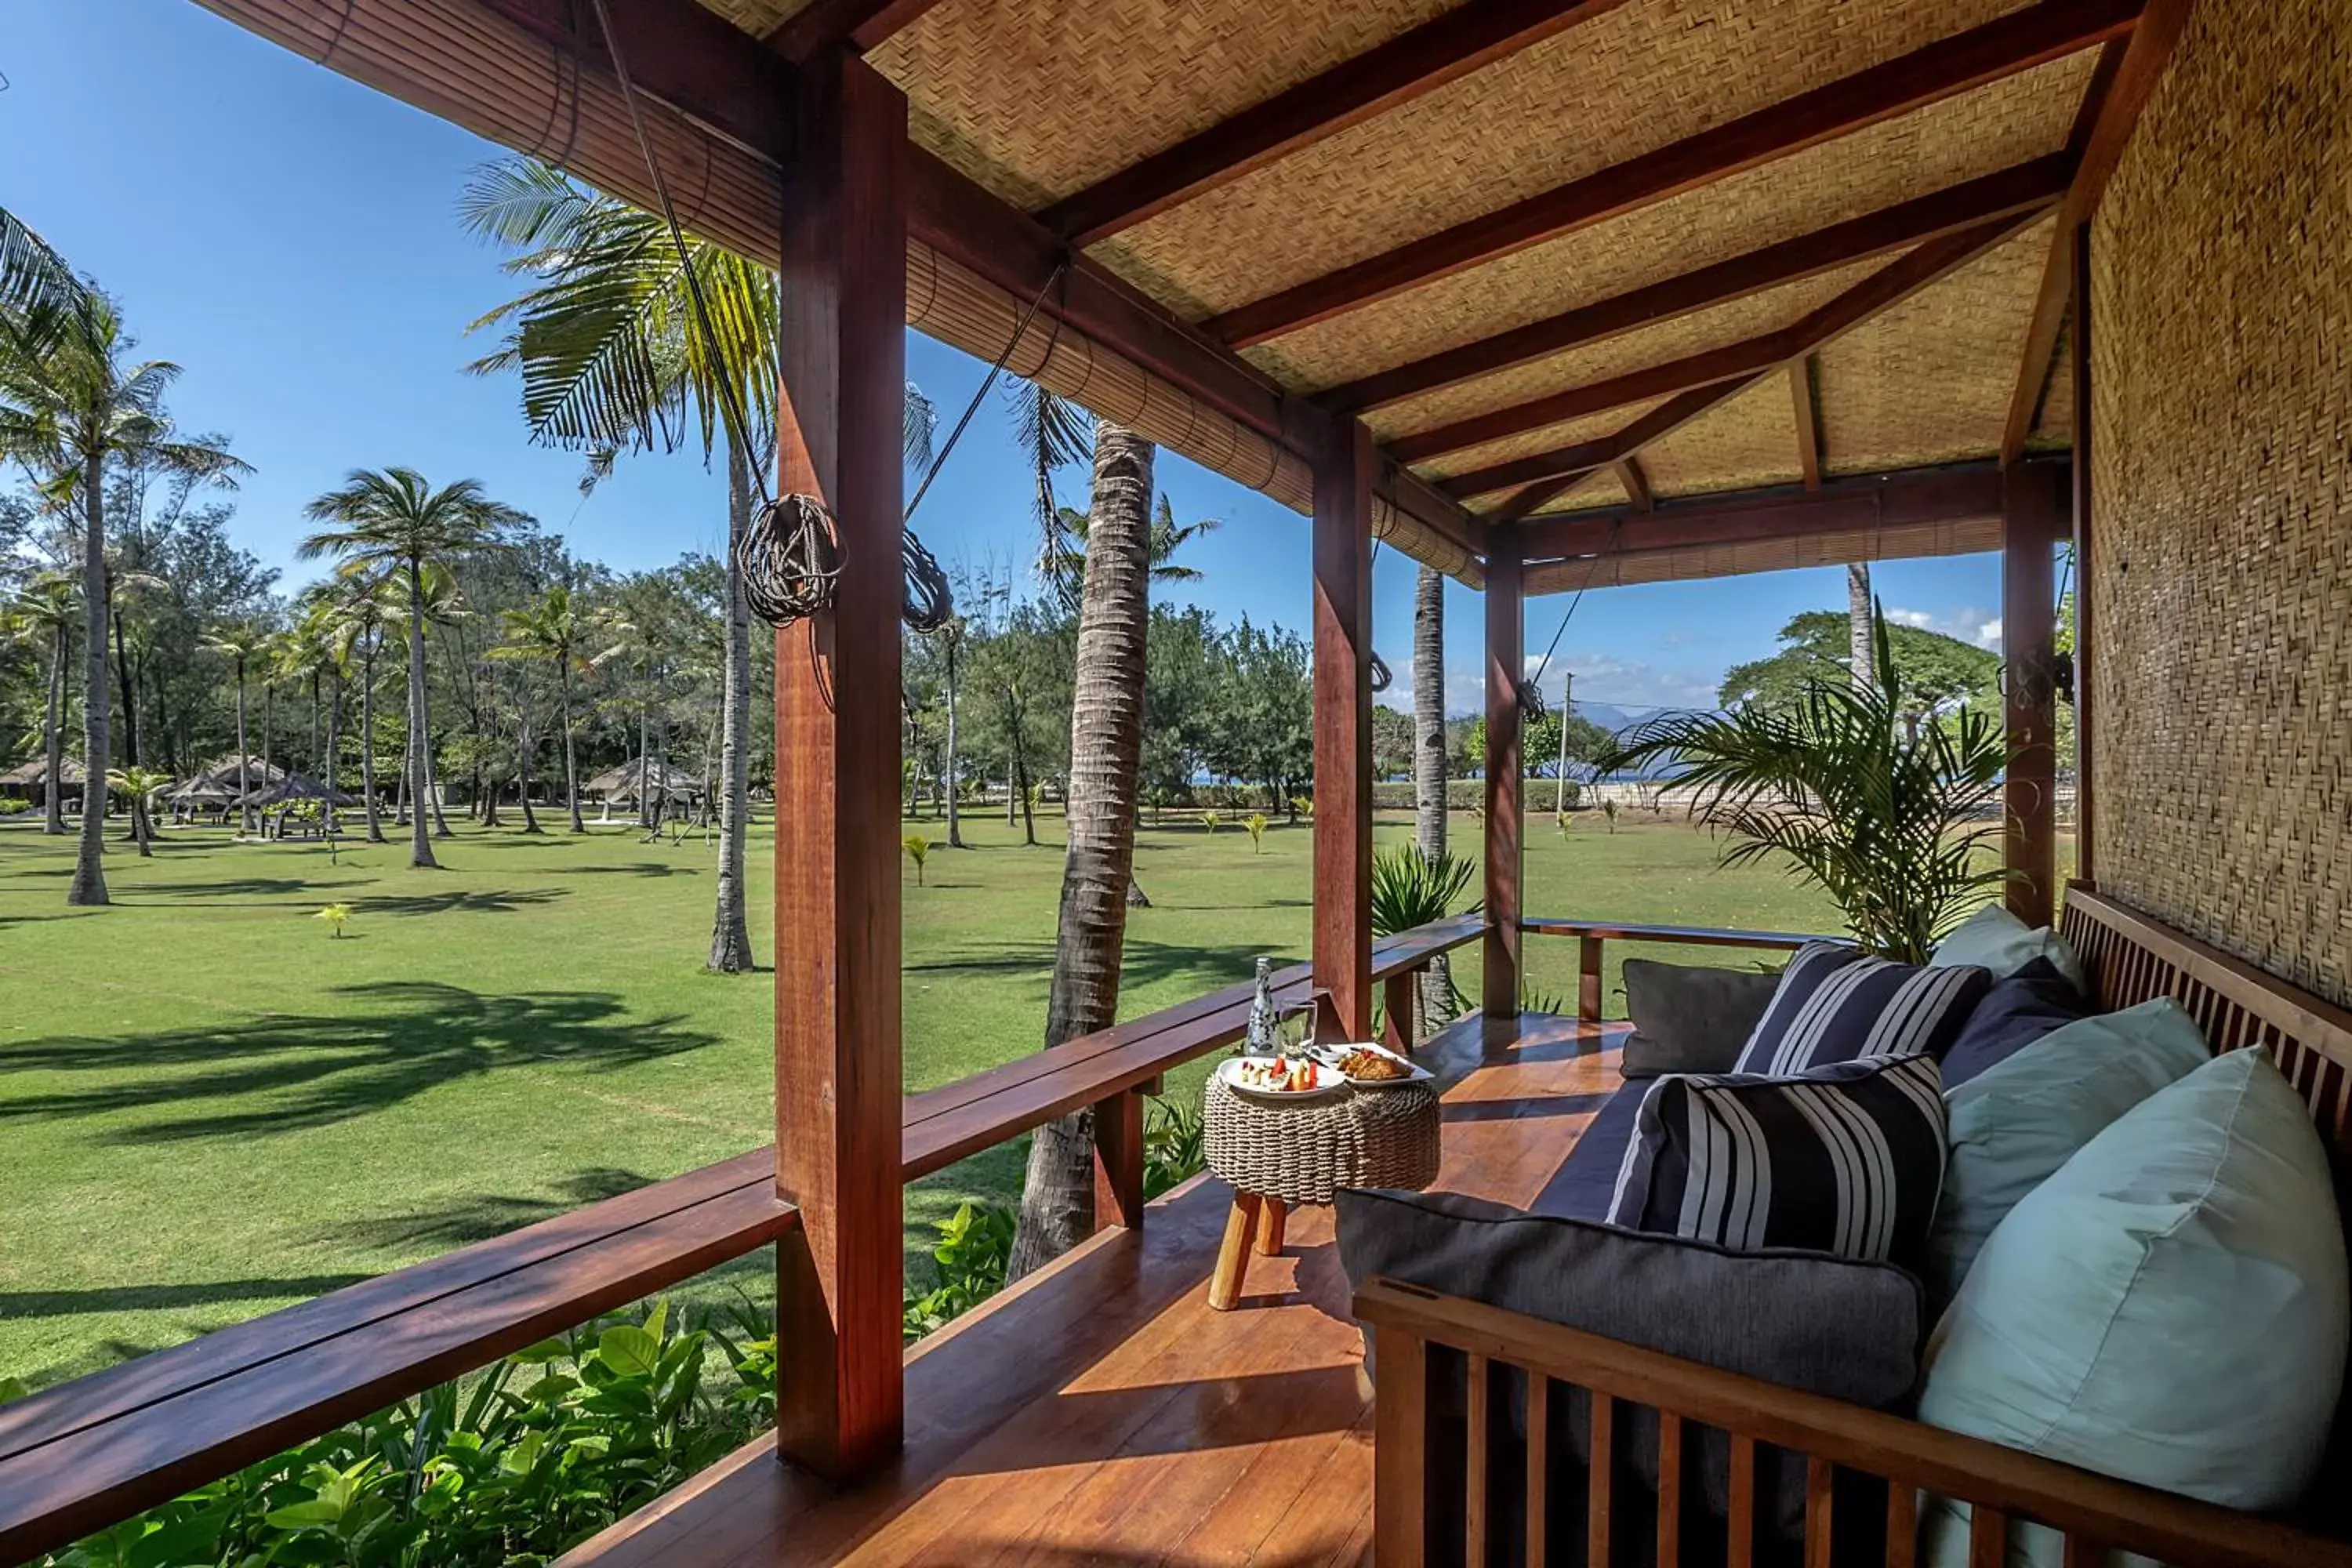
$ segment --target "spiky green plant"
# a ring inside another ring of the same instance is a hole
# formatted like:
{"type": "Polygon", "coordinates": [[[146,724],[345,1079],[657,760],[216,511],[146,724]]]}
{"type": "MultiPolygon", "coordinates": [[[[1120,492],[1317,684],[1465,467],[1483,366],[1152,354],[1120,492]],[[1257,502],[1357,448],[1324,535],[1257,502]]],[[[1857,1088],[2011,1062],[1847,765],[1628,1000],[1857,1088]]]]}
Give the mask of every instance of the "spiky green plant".
{"type": "Polygon", "coordinates": [[[1456,908],[1476,870],[1475,862],[1447,851],[1432,858],[1409,843],[1375,854],[1372,868],[1370,914],[1373,935],[1385,937],[1480,908],[1478,900],[1456,908]]]}
{"type": "Polygon", "coordinates": [[[1598,767],[1604,773],[1664,765],[1670,784],[1695,790],[1692,818],[1728,836],[1722,864],[1777,861],[1822,887],[1839,905],[1855,939],[1868,952],[1902,962],[1923,963],[1938,941],[2009,874],[1985,851],[2001,830],[1997,800],[2010,750],[1997,723],[1964,708],[1941,722],[1910,726],[1903,722],[1905,694],[1882,615],[1874,620],[1874,679],[1859,689],[1843,678],[1809,682],[1798,702],[1770,710],[1751,704],[1724,714],[1673,714],[1640,725],[1598,767]]]}
{"type": "Polygon", "coordinates": [[[1244,819],[1244,826],[1250,835],[1254,854],[1262,852],[1263,837],[1270,824],[1268,817],[1263,812],[1255,812],[1244,819]]]}
{"type": "Polygon", "coordinates": [[[924,885],[924,872],[929,852],[932,847],[931,840],[919,833],[907,835],[902,840],[902,847],[917,871],[919,887],[924,885]]]}
{"type": "Polygon", "coordinates": [[[1213,809],[1208,809],[1202,812],[1201,819],[1206,832],[1213,835],[1221,824],[1223,819],[1220,811],[1213,809]]]}

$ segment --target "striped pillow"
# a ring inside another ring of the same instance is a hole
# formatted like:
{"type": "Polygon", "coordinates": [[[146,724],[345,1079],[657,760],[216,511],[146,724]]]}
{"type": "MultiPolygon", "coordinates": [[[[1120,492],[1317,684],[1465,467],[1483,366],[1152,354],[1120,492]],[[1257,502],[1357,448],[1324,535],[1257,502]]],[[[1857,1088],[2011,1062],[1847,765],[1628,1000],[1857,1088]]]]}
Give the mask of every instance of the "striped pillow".
{"type": "Polygon", "coordinates": [[[1946,1119],[1939,1071],[1932,1057],[1916,1056],[1832,1064],[1802,1078],[1673,1076],[1660,1079],[1642,1103],[1635,1132],[1619,1172],[1608,1219],[1621,1226],[1704,1240],[1737,1250],[1790,1247],[1917,1268],[1939,1198],[1946,1162],[1946,1119]]]}
{"type": "Polygon", "coordinates": [[[1784,971],[1780,985],[1734,1066],[1735,1073],[1773,1076],[1799,1075],[1830,1064],[1870,1058],[1943,1054],[1990,986],[1990,972],[1975,966],[1920,967],[1865,957],[1842,944],[1816,943],[1801,948],[1784,971]]]}

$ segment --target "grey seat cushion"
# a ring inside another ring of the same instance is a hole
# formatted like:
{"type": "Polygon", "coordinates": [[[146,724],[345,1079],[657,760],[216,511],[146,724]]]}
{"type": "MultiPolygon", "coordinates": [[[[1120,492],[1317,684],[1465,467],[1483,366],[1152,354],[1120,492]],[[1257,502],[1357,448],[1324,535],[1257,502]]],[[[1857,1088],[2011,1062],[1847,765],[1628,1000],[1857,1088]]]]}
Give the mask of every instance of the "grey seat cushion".
{"type": "MultiPolygon", "coordinates": [[[[1338,1246],[1351,1287],[1382,1275],[1716,1367],[1884,1410],[1906,1407],[1915,1384],[1924,1331],[1924,1291],[1916,1278],[1895,1267],[1783,1248],[1736,1253],[1706,1243],[1523,1211],[1458,1194],[1344,1190],[1337,1197],[1338,1246]]],[[[1728,1510],[1728,1444],[1721,1433],[1702,1433],[1700,1470],[1708,1508],[1719,1516],[1728,1510]]],[[[1802,1529],[1804,1468],[1781,1466],[1769,1492],[1781,1531],[1802,1529]]],[[[1633,1424],[1625,1451],[1643,1485],[1655,1489],[1655,1417],[1646,1412],[1633,1424]]],[[[1590,1436],[1581,1394],[1572,1397],[1567,1436],[1580,1459],[1590,1436]]]]}
{"type": "Polygon", "coordinates": [[[1771,1000],[1780,979],[1778,972],[1678,964],[1629,958],[1622,966],[1629,1014],[1635,1031],[1623,1047],[1622,1071],[1629,1079],[1671,1073],[1728,1073],[1771,1000]]]}
{"type": "Polygon", "coordinates": [[[1646,1081],[1632,1081],[1618,1088],[1585,1126],[1561,1164],[1530,1207],[1535,1214],[1605,1223],[1612,1203],[1617,1178],[1637,1127],[1641,1105],[1651,1085],[1646,1081]]]}

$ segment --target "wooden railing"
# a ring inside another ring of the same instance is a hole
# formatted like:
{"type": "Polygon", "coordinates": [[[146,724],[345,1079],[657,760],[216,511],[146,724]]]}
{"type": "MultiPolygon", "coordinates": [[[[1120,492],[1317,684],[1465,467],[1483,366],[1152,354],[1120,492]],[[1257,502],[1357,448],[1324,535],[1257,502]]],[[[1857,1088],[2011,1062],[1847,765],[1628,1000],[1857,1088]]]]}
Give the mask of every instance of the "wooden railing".
{"type": "Polygon", "coordinates": [[[1849,939],[1826,935],[1533,917],[1521,919],[1521,930],[1530,934],[1577,938],[1580,947],[1579,1019],[1595,1023],[1602,1018],[1604,943],[1615,941],[1791,951],[1815,942],[1842,942],[1849,939]]]}
{"type": "Polygon", "coordinates": [[[1711,1427],[1729,1435],[1723,1545],[1687,1558],[1746,1568],[1767,1556],[1759,1548],[1759,1444],[1799,1456],[1805,1468],[1804,1563],[1880,1557],[1892,1568],[1913,1568],[1922,1492],[1970,1504],[1969,1562],[2002,1565],[2011,1522],[2034,1521],[2062,1532],[2067,1564],[2098,1563],[2100,1548],[2136,1552],[2189,1568],[2352,1568],[2352,1549],[2273,1521],[2128,1483],[1902,1417],[1742,1376],[1488,1306],[1381,1279],[1356,1293],[1353,1310],[1371,1335],[1381,1389],[1375,1404],[1375,1553],[1379,1563],[1486,1563],[1496,1520],[1509,1518],[1524,1534],[1524,1550],[1501,1554],[1537,1566],[1565,1531],[1587,1564],[1610,1564],[1615,1538],[1633,1530],[1655,1542],[1643,1560],[1675,1568],[1697,1528],[1717,1529],[1698,1500],[1698,1431],[1711,1427]],[[1630,1415],[1655,1412],[1657,1478],[1654,1519],[1627,1519],[1630,1415]],[[1574,1438],[1555,1418],[1569,1403],[1547,1396],[1555,1384],[1586,1391],[1590,1460],[1580,1495],[1549,1485],[1574,1438]],[[1433,1399],[1444,1397],[1437,1378],[1465,1373],[1462,1427],[1433,1423],[1433,1399]],[[1524,1436],[1502,1418],[1511,1376],[1528,1379],[1524,1436]],[[1832,1546],[1833,1531],[1863,1534],[1860,1554],[1832,1546]],[[1874,1489],[1840,1484],[1841,1473],[1881,1482],[1874,1489]],[[1857,1522],[1855,1495],[1876,1507],[1857,1522]]]}
{"type": "MultiPolygon", "coordinates": [[[[30,1559],[364,1415],[777,1240],[797,1226],[798,1213],[776,1194],[774,1149],[768,1146],[0,1405],[0,1565],[30,1559]]],[[[902,1113],[904,1180],[912,1181],[1087,1105],[1095,1106],[1102,1223],[1142,1224],[1142,1100],[1167,1070],[1232,1043],[1244,1035],[1255,984],[1244,983],[905,1100],[902,1113]]],[[[1437,954],[1480,938],[1484,921],[1468,915],[1381,940],[1373,949],[1374,979],[1406,984],[1437,954]]],[[[1277,1001],[1294,1006],[1313,994],[1304,963],[1276,973],[1277,1001]]]]}

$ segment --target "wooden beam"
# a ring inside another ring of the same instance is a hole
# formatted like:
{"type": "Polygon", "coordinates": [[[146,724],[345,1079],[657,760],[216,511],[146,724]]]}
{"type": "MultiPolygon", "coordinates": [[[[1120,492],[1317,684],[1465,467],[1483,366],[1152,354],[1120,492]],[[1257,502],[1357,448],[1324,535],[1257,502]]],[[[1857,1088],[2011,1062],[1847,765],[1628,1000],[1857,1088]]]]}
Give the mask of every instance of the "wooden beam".
{"type": "Polygon", "coordinates": [[[1510,529],[1491,529],[1485,602],[1486,653],[1484,685],[1486,721],[1484,793],[1484,903],[1488,924],[1482,962],[1482,1014],[1491,1023],[1516,1026],[1518,1011],[1522,860],[1521,712],[1517,684],[1523,673],[1523,595],[1519,542],[1510,529]]]}
{"type": "Polygon", "coordinates": [[[2093,589],[2097,555],[2093,546],[2093,393],[2091,357],[2094,324],[2091,308],[2091,230],[2087,224],[2079,226],[2074,250],[2074,328],[2070,360],[2074,419],[2071,500],[2074,602],[2073,636],[2075,754],[2075,881],[2095,886],[2098,862],[2094,769],[2097,727],[2091,656],[2095,647],[2093,589]]]}
{"type": "Polygon", "coordinates": [[[1531,323],[1328,389],[1316,396],[1317,404],[1339,415],[1379,407],[1549,356],[1553,353],[1731,301],[2003,216],[2052,205],[2064,195],[2075,165],[2071,155],[2050,155],[1531,323]]]}
{"type": "Polygon", "coordinates": [[[803,73],[796,158],[785,168],[779,476],[781,492],[816,495],[835,517],[844,563],[834,608],[776,633],[776,786],[797,805],[795,841],[776,872],[776,1027],[777,1185],[803,1213],[801,1238],[779,1245],[779,1331],[794,1351],[779,1363],[777,1450],[828,1477],[863,1472],[898,1449],[903,1427],[902,1347],[900,907],[898,829],[902,465],[905,221],[901,205],[907,100],[864,63],[834,52],[803,73]]]}
{"type": "Polygon", "coordinates": [[[1617,7],[1623,0],[1470,0],[1050,205],[1038,215],[1043,223],[1077,246],[1088,246],[1346,129],[1402,106],[1509,55],[1617,7]]]}
{"type": "Polygon", "coordinates": [[[1639,550],[1701,546],[2001,516],[2004,505],[2000,472],[1989,463],[1917,470],[1884,477],[1828,481],[1815,493],[1786,488],[1687,501],[1665,501],[1650,512],[1628,509],[1529,519],[1516,527],[1523,563],[1542,563],[1639,550]]]}
{"type": "Polygon", "coordinates": [[[1372,490],[1379,460],[1369,428],[1353,420],[1341,423],[1336,441],[1315,468],[1313,534],[1314,593],[1313,612],[1314,860],[1312,952],[1316,984],[1328,993],[1346,1040],[1370,1039],[1371,689],[1370,535],[1372,490]]]}
{"type": "Polygon", "coordinates": [[[1669,399],[1612,436],[1561,450],[1575,459],[1562,462],[1563,471],[1557,478],[1532,482],[1501,507],[1486,515],[1490,525],[1515,523],[1573,486],[1593,469],[1631,456],[1753,384],[1753,378],[1742,378],[1694,389],[1669,399]]]}
{"type": "Polygon", "coordinates": [[[1636,458],[1629,456],[1617,460],[1612,466],[1619,481],[1627,493],[1633,510],[1645,513],[1654,510],[1654,500],[1643,470],[1636,458]]]}
{"type": "MultiPolygon", "coordinates": [[[[1728,381],[1745,384],[1792,359],[1815,352],[1853,328],[1933,284],[2008,238],[2033,219],[2030,216],[2007,217],[1929,242],[1881,268],[1788,328],[1738,343],[1393,440],[1390,450],[1401,460],[1412,460],[1498,438],[1680,388],[1714,390],[1728,381]]],[[[1441,489],[1458,499],[1549,477],[1573,467],[1595,466],[1585,459],[1591,443],[1581,443],[1459,474],[1442,482],[1441,489]]],[[[1619,447],[1600,460],[1608,462],[1631,451],[1619,437],[1619,447]]]]}
{"type": "Polygon", "coordinates": [[[1808,491],[1819,491],[1822,486],[1822,445],[1816,407],[1817,359],[1810,353],[1790,363],[1789,371],[1802,482],[1808,491]]]}
{"type": "Polygon", "coordinates": [[[1238,347],[1259,343],[1464,269],[1852,132],[2114,38],[2132,29],[2142,0],[2042,0],[2035,5],[1762,110],[1219,315],[1205,324],[1212,335],[1238,347]]]}
{"type": "Polygon", "coordinates": [[[2118,54],[2112,51],[2090,86],[2073,137],[2081,163],[2060,210],[2058,226],[2041,281],[2004,431],[2001,451],[2003,462],[2013,461],[2021,454],[2041,402],[2057,338],[2072,289],[2072,250],[2075,231],[2093,216],[2142,112],[2159,84],[2195,0],[2148,0],[2143,16],[2118,54]]]}
{"type": "MultiPolygon", "coordinates": [[[[2007,216],[1927,243],[1879,269],[1785,329],[1391,439],[1389,449],[1399,461],[1413,462],[1645,399],[1759,375],[1790,360],[1814,353],[1832,340],[1934,283],[2032,221],[2031,215],[2007,216]]],[[[1453,488],[1475,477],[1465,474],[1447,482],[1449,494],[1478,493],[1453,488]]]]}
{"type": "MultiPolygon", "coordinates": [[[[780,163],[790,153],[794,79],[791,65],[769,54],[718,14],[690,0],[606,0],[605,9],[636,89],[761,156],[780,163]]],[[[477,0],[478,4],[558,47],[602,77],[614,78],[613,62],[593,10],[574,0],[477,0]]]]}
{"type": "Polygon", "coordinates": [[[2003,790],[2005,866],[2013,875],[2004,887],[2008,910],[2032,927],[2047,926],[2053,920],[2055,884],[2055,702],[2053,688],[2053,552],[2063,524],[2058,477],[2047,467],[2015,463],[2004,470],[2002,571],[2003,708],[2009,758],[2003,790]]]}
{"type": "Polygon", "coordinates": [[[808,61],[826,48],[841,47],[861,53],[873,48],[930,10],[939,0],[813,0],[765,36],[768,48],[796,63],[808,61]]]}

